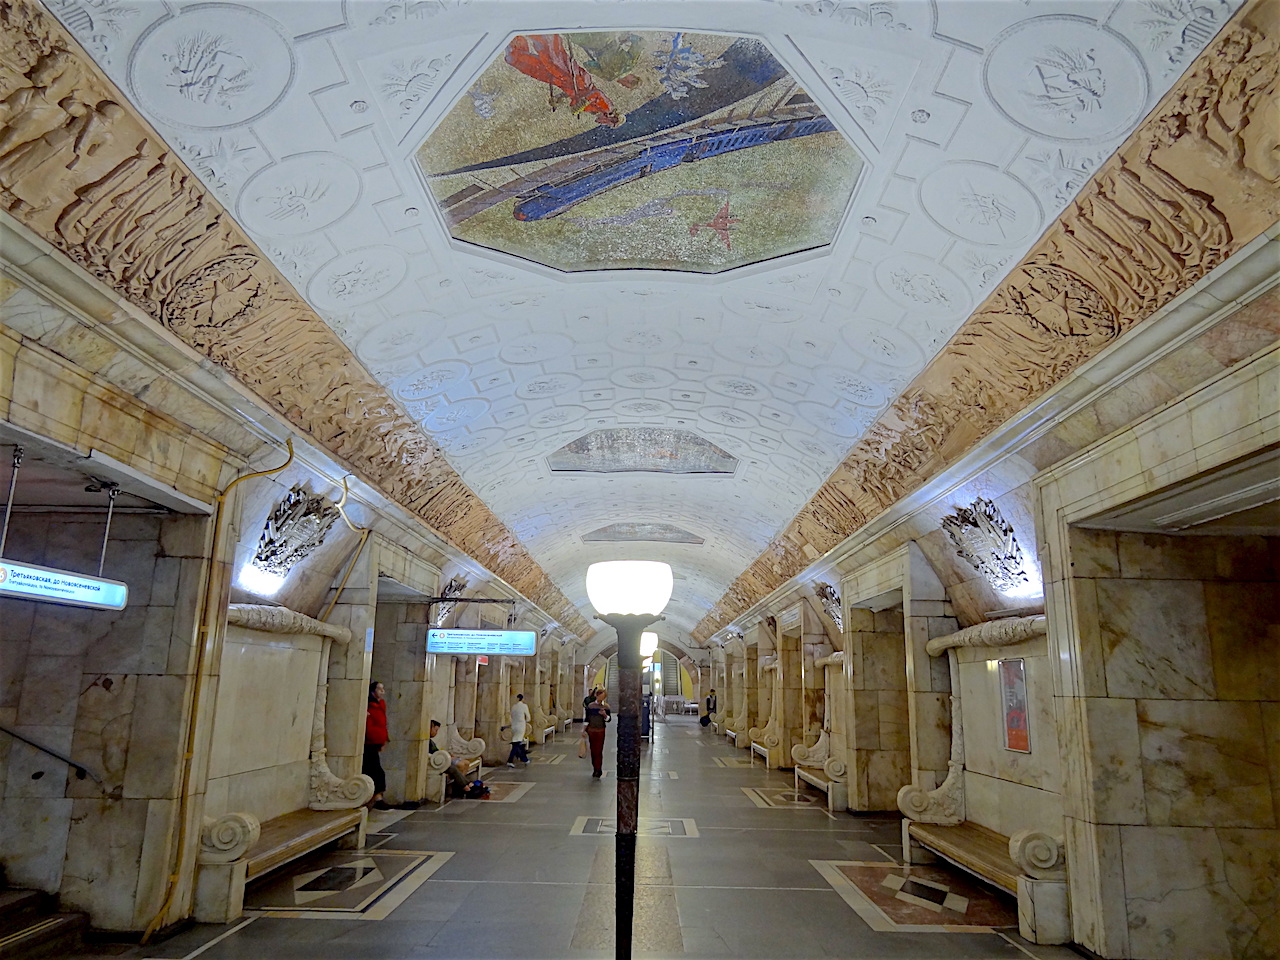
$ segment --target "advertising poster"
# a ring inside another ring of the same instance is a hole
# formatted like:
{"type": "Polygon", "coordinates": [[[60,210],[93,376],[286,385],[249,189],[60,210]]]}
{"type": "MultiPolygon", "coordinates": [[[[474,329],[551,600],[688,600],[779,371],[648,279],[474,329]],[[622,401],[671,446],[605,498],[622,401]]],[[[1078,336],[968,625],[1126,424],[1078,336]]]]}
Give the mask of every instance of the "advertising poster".
{"type": "Polygon", "coordinates": [[[1024,659],[1019,659],[999,660],[999,673],[1004,722],[1004,745],[1007,750],[1030,753],[1030,747],[1024,659]]]}

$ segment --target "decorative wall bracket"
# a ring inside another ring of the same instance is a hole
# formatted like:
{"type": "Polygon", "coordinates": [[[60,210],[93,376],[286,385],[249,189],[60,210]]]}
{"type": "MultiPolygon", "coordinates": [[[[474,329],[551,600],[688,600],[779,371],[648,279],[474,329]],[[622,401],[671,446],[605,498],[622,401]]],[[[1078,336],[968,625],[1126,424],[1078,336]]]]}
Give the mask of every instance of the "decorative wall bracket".
{"type": "Polygon", "coordinates": [[[255,554],[251,561],[254,566],[282,577],[287,576],[294,566],[309,556],[321,543],[340,515],[337,506],[325,497],[310,493],[296,484],[275,506],[265,522],[255,554]]]}
{"type": "Polygon", "coordinates": [[[200,838],[198,861],[202,864],[220,864],[231,863],[241,859],[260,837],[260,822],[253,814],[242,812],[225,813],[218,818],[204,817],[200,838]]]}
{"type": "Polygon", "coordinates": [[[1022,549],[1016,540],[1012,525],[1006,520],[992,501],[978,497],[969,507],[960,507],[952,514],[943,517],[940,524],[957,549],[958,555],[967,561],[997,589],[1006,592],[1025,587],[1030,581],[1022,549]]]}

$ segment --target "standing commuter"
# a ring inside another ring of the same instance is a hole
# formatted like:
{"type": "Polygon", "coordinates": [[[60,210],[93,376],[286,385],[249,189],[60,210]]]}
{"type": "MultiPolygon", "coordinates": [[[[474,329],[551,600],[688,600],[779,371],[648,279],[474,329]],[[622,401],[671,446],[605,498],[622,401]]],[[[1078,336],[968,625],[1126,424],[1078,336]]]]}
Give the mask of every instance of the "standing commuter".
{"type": "Polygon", "coordinates": [[[606,733],[606,724],[611,720],[611,711],[605,700],[606,690],[598,689],[595,695],[595,700],[586,707],[586,732],[589,740],[590,754],[593,767],[593,778],[600,778],[602,774],[603,749],[606,733]]]}
{"type": "Polygon", "coordinates": [[[516,759],[520,759],[522,763],[526,764],[530,763],[527,751],[527,738],[531,717],[530,709],[524,701],[523,694],[516,694],[516,701],[511,708],[511,724],[512,736],[511,747],[507,763],[508,767],[514,767],[516,759]]]}
{"type": "Polygon", "coordinates": [[[380,753],[389,739],[387,723],[384,684],[375,680],[370,683],[369,687],[366,729],[362,772],[373,780],[374,792],[368,804],[372,809],[383,810],[392,809],[383,799],[386,788],[386,777],[380,761],[380,753]]]}

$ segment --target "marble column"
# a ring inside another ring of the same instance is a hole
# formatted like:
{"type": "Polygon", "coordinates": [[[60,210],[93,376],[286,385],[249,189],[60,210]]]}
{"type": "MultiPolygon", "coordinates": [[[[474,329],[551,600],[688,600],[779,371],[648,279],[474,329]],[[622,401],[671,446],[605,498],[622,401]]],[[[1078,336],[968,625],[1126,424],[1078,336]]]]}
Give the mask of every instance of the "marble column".
{"type": "Polygon", "coordinates": [[[506,682],[506,670],[503,657],[491,657],[489,663],[477,666],[477,714],[475,732],[486,744],[483,756],[484,763],[490,766],[505,763],[509,748],[510,736],[507,730],[507,739],[503,741],[501,727],[507,723],[507,706],[504,702],[506,682]]]}
{"type": "Polygon", "coordinates": [[[911,779],[911,755],[907,721],[908,711],[904,620],[900,606],[877,612],[864,608],[850,607],[846,619],[848,646],[844,677],[849,686],[852,711],[848,740],[849,756],[850,809],[864,811],[896,809],[896,796],[902,785],[911,779]]]}
{"type": "Polygon", "coordinates": [[[911,758],[911,783],[926,790],[932,790],[941,784],[948,774],[951,755],[950,695],[951,691],[950,671],[945,658],[931,657],[927,651],[928,640],[956,632],[958,625],[941,583],[924,555],[914,543],[909,543],[903,588],[903,619],[905,631],[905,661],[909,746],[911,758]]]}
{"type": "Polygon", "coordinates": [[[804,685],[803,662],[804,606],[800,617],[784,627],[780,623],[776,664],[777,677],[770,721],[779,742],[779,749],[770,751],[770,765],[776,767],[789,766],[793,746],[803,743],[804,717],[804,685]]]}
{"type": "Polygon", "coordinates": [[[459,737],[467,741],[475,736],[477,705],[477,662],[475,656],[455,657],[454,670],[454,698],[453,723],[459,737]]]}

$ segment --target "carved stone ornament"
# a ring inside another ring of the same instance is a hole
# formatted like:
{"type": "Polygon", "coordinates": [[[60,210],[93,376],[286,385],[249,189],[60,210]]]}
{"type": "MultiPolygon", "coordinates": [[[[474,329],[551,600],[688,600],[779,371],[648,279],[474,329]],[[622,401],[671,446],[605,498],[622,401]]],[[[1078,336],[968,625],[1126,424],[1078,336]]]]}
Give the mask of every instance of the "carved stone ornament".
{"type": "Polygon", "coordinates": [[[956,547],[959,556],[967,561],[997,589],[1006,592],[1015,590],[1029,583],[1030,578],[1025,569],[1023,553],[1015,538],[1013,527],[1001,514],[993,502],[979,497],[968,507],[958,507],[955,513],[942,518],[941,526],[956,547]]]}
{"type": "Polygon", "coordinates": [[[309,634],[329,638],[345,644],[350,642],[352,635],[350,629],[344,626],[326,623],[284,607],[252,604],[229,604],[227,618],[228,624],[256,631],[287,634],[309,634]]]}
{"type": "Polygon", "coordinates": [[[218,818],[204,817],[200,838],[199,862],[207,864],[231,863],[242,858],[260,837],[260,822],[253,814],[242,812],[225,813],[218,818]]]}
{"type": "Polygon", "coordinates": [[[486,748],[486,741],[478,736],[470,739],[463,738],[455,726],[450,724],[447,740],[447,747],[451,754],[458,757],[469,759],[479,757],[483,754],[486,748]]]}
{"type": "Polygon", "coordinates": [[[956,632],[928,640],[925,651],[931,656],[938,656],[948,650],[959,647],[995,647],[1013,645],[1047,635],[1047,620],[1044,615],[983,622],[956,632]]]}
{"type": "Polygon", "coordinates": [[[1009,838],[1009,855],[1022,871],[1034,879],[1049,880],[1065,880],[1066,867],[1065,850],[1062,840],[1045,833],[1029,829],[1015,831],[1009,838]]]}
{"type": "Polygon", "coordinates": [[[363,774],[356,774],[345,779],[335,776],[327,765],[326,750],[312,751],[310,763],[309,792],[309,810],[332,810],[355,809],[366,804],[374,794],[374,784],[371,778],[363,774]]]}
{"type": "MultiPolygon", "coordinates": [[[[460,596],[468,585],[467,579],[460,576],[453,576],[441,592],[441,596],[448,598],[460,596]]],[[[445,601],[437,604],[433,625],[437,628],[441,628],[456,608],[458,603],[445,601]]]]}
{"type": "MultiPolygon", "coordinates": [[[[748,732],[751,742],[759,743],[767,748],[772,749],[778,747],[781,742],[780,722],[775,714],[763,727],[751,727],[748,732]]],[[[745,717],[742,723],[745,727],[745,717]]]]}
{"type": "Polygon", "coordinates": [[[795,764],[809,766],[823,766],[830,756],[830,744],[828,733],[825,729],[820,732],[818,740],[810,747],[803,744],[794,744],[791,750],[791,756],[795,764]]]}
{"type": "Polygon", "coordinates": [[[966,810],[964,786],[964,748],[962,716],[959,697],[951,698],[952,714],[952,735],[951,754],[948,764],[948,773],[943,783],[932,791],[912,784],[904,785],[897,794],[897,806],[905,817],[921,822],[945,825],[956,825],[966,820],[966,810]]]}
{"type": "Polygon", "coordinates": [[[309,556],[321,543],[339,516],[336,506],[326,498],[311,493],[295,485],[275,506],[266,521],[252,563],[257,567],[280,576],[287,576],[294,566],[309,556]]]}
{"type": "Polygon", "coordinates": [[[815,591],[823,610],[836,626],[838,632],[843,632],[842,600],[839,593],[835,587],[824,582],[818,582],[815,586],[815,591]]]}

